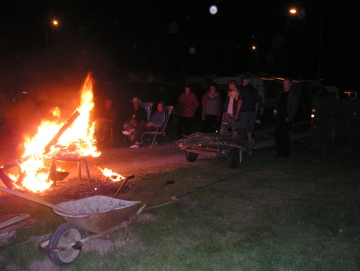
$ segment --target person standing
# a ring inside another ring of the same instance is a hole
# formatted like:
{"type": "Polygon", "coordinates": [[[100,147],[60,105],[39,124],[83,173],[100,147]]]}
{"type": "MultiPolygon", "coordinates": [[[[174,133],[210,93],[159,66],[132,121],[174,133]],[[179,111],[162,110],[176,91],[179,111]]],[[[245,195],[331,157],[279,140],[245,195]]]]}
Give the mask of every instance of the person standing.
{"type": "Polygon", "coordinates": [[[203,132],[206,133],[212,133],[216,132],[216,128],[220,120],[222,107],[222,99],[221,95],[217,92],[217,85],[215,82],[210,85],[210,90],[205,93],[202,98],[202,112],[203,128],[203,132]]]}
{"type": "Polygon", "coordinates": [[[283,84],[283,91],[279,94],[276,107],[273,112],[276,119],[276,127],[274,135],[275,140],[276,144],[276,149],[277,153],[273,157],[278,157],[282,156],[289,157],[290,155],[290,128],[297,110],[298,103],[296,94],[292,88],[292,80],[289,78],[285,78],[283,84]]]}
{"type": "Polygon", "coordinates": [[[258,109],[259,105],[259,97],[258,92],[255,88],[251,83],[250,77],[244,77],[242,80],[242,87],[240,93],[239,100],[236,113],[234,119],[239,121],[239,125],[241,130],[245,131],[247,138],[247,148],[246,153],[250,155],[252,154],[253,142],[252,138],[252,134],[254,131],[256,117],[256,113],[258,109]]]}
{"type": "Polygon", "coordinates": [[[220,128],[220,134],[226,134],[231,127],[232,132],[232,136],[235,137],[237,136],[237,129],[238,124],[234,118],[238,106],[239,98],[240,93],[237,86],[237,82],[235,80],[231,80],[228,84],[229,91],[226,99],[225,100],[223,110],[221,127],[220,128]]]}
{"type": "Polygon", "coordinates": [[[177,130],[177,135],[180,139],[183,135],[187,136],[191,134],[192,132],[192,125],[196,109],[198,108],[199,104],[196,95],[191,92],[191,88],[188,84],[185,88],[184,93],[181,94],[178,99],[178,103],[176,109],[178,113],[177,130]]]}

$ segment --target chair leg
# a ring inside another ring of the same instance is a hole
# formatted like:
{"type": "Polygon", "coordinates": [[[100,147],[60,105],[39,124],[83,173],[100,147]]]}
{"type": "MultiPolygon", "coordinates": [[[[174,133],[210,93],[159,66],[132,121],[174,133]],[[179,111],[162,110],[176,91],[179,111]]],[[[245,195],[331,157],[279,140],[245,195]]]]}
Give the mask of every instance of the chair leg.
{"type": "Polygon", "coordinates": [[[150,147],[150,150],[152,148],[156,138],[156,133],[153,138],[152,143],[150,147]]]}

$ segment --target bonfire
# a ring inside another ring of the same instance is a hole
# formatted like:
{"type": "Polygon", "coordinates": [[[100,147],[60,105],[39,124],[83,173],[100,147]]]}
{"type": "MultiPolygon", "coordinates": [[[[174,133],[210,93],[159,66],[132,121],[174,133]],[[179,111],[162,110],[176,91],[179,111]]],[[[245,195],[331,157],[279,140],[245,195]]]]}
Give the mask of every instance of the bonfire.
{"type": "Polygon", "coordinates": [[[55,180],[52,180],[53,176],[49,164],[53,160],[77,160],[89,157],[97,157],[101,155],[96,146],[96,141],[94,137],[95,123],[90,121],[90,114],[94,107],[93,96],[93,80],[89,72],[81,91],[81,95],[80,104],[68,121],[64,122],[59,121],[61,112],[59,108],[54,108],[51,113],[56,121],[43,120],[38,127],[38,131],[36,135],[32,137],[26,137],[25,141],[23,145],[25,150],[20,160],[10,165],[2,167],[1,171],[6,169],[12,166],[19,165],[20,169],[20,174],[15,175],[9,174],[13,188],[29,190],[35,192],[41,192],[51,187],[55,180]]]}

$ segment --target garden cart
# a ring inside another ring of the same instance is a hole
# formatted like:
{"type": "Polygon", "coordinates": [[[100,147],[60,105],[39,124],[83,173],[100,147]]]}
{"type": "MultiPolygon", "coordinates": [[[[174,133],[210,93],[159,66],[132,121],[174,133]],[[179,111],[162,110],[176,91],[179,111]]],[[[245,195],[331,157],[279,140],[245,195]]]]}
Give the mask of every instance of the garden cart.
{"type": "Polygon", "coordinates": [[[185,152],[186,161],[193,162],[198,158],[198,154],[203,154],[208,156],[219,157],[228,157],[228,164],[229,168],[236,168],[240,163],[242,159],[242,151],[244,143],[241,139],[235,139],[228,135],[222,135],[214,133],[194,133],[189,136],[185,138],[175,141],[175,143],[179,148],[185,152]]]}

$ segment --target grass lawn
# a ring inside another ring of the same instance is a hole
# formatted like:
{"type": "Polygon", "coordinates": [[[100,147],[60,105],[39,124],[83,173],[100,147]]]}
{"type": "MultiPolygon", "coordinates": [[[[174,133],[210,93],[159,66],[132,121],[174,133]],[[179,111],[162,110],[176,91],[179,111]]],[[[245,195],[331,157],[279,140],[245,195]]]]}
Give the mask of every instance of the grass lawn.
{"type": "Polygon", "coordinates": [[[174,184],[165,187],[156,198],[154,205],[171,201],[175,203],[144,211],[142,215],[152,215],[156,220],[133,223],[129,228],[128,241],[122,243],[123,229],[114,232],[117,242],[122,244],[120,248],[112,249],[101,255],[98,251],[82,252],[78,260],[67,268],[61,268],[50,265],[44,269],[34,265],[34,261],[45,263],[48,259],[46,254],[38,251],[39,240],[29,241],[30,237],[45,235],[50,233],[64,222],[48,208],[29,202],[10,197],[0,201],[2,213],[28,213],[37,220],[36,227],[18,230],[18,239],[0,249],[0,270],[91,270],[360,270],[360,177],[359,158],[348,149],[344,152],[340,152],[343,148],[335,148],[325,154],[303,142],[295,142],[293,146],[292,158],[272,158],[274,148],[258,149],[253,156],[244,156],[243,161],[237,169],[229,169],[225,158],[200,159],[175,170],[148,175],[145,181],[141,182],[141,192],[137,195],[124,195],[124,199],[145,200],[158,185],[167,180],[175,180],[174,184]],[[172,201],[171,196],[178,196],[178,201],[172,201]]]}

